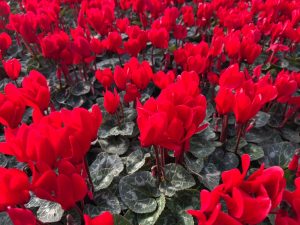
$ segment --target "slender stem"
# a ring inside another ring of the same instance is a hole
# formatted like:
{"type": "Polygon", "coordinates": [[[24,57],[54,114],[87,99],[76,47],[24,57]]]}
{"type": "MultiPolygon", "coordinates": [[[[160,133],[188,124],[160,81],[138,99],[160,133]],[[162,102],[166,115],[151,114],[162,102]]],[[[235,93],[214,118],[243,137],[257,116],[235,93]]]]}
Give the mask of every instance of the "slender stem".
{"type": "Polygon", "coordinates": [[[227,115],[223,115],[222,122],[222,129],[220,138],[220,142],[224,143],[227,137],[227,133],[228,121],[228,115],[226,114],[227,115]]]}
{"type": "Polygon", "coordinates": [[[121,111],[122,121],[126,120],[125,119],[124,111],[122,103],[121,102],[120,107],[121,111]]]}
{"type": "Polygon", "coordinates": [[[120,127],[121,126],[121,122],[120,118],[118,114],[118,112],[115,113],[117,120],[118,126],[120,127]]]}
{"type": "Polygon", "coordinates": [[[161,177],[163,181],[165,177],[164,166],[165,164],[164,159],[165,161],[164,156],[164,149],[159,146],[160,155],[160,159],[161,173],[161,177]]]}
{"type": "Polygon", "coordinates": [[[239,147],[240,139],[242,135],[243,128],[243,124],[239,124],[237,129],[238,131],[238,137],[236,138],[238,138],[236,143],[235,152],[237,155],[239,147]]]}
{"type": "Polygon", "coordinates": [[[159,152],[158,146],[154,146],[155,154],[155,158],[157,169],[157,176],[159,179],[159,181],[161,181],[162,173],[160,161],[159,152]]]}
{"type": "Polygon", "coordinates": [[[84,159],[84,165],[85,171],[88,177],[88,180],[92,193],[94,193],[94,187],[90,173],[87,160],[85,156],[84,159]]]}

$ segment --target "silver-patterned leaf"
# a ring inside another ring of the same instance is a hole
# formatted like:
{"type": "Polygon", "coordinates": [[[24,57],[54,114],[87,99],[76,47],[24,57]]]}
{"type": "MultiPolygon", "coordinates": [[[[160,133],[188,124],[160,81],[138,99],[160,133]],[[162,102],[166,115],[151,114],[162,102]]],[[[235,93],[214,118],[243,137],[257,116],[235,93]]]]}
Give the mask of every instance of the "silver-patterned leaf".
{"type": "Polygon", "coordinates": [[[274,129],[272,129],[267,127],[264,127],[260,128],[254,128],[250,130],[250,131],[245,134],[245,138],[247,142],[249,142],[259,144],[268,140],[274,135],[274,129]]]}
{"type": "Polygon", "coordinates": [[[179,164],[171,163],[172,164],[167,164],[165,167],[165,180],[161,182],[159,187],[161,191],[162,192],[167,196],[173,196],[176,192],[177,191],[183,190],[191,187],[195,185],[195,181],[192,175],[187,171],[180,165],[179,164]]]}
{"type": "Polygon", "coordinates": [[[150,213],[155,211],[157,207],[157,203],[155,198],[159,197],[160,193],[157,187],[157,182],[150,172],[143,171],[141,172],[137,172],[131,175],[126,176],[121,178],[119,185],[119,190],[120,196],[123,202],[127,205],[129,209],[136,213],[150,213]]]}
{"type": "Polygon", "coordinates": [[[206,120],[208,120],[213,114],[214,112],[215,114],[215,109],[213,105],[209,102],[207,105],[206,116],[206,120]]]}
{"type": "Polygon", "coordinates": [[[198,190],[190,189],[186,190],[177,192],[171,199],[170,198],[167,204],[168,208],[172,210],[172,211],[183,212],[184,212],[189,209],[198,209],[200,205],[199,192],[198,190]]]}
{"type": "Polygon", "coordinates": [[[161,195],[156,201],[158,206],[156,211],[152,213],[142,214],[138,214],[138,217],[137,215],[139,225],[154,225],[163,211],[165,207],[166,201],[164,195],[161,195]]]}
{"type": "Polygon", "coordinates": [[[113,181],[114,177],[118,176],[123,170],[124,168],[122,161],[119,156],[115,155],[110,155],[106,152],[102,152],[97,155],[97,156],[94,162],[89,167],[92,180],[93,183],[96,191],[107,188],[111,183],[113,181]]]}
{"type": "Polygon", "coordinates": [[[13,224],[9,216],[6,212],[1,212],[0,215],[0,224],[3,225],[13,225],[13,224]]]}
{"type": "Polygon", "coordinates": [[[162,213],[157,222],[156,221],[156,225],[194,225],[194,222],[193,217],[185,212],[175,212],[167,208],[162,212],[162,213]]]}
{"type": "Polygon", "coordinates": [[[41,206],[45,204],[47,204],[48,201],[37,197],[33,194],[30,199],[30,201],[26,204],[25,205],[26,208],[36,208],[41,206]]]}
{"type": "Polygon", "coordinates": [[[267,167],[273,166],[278,165],[276,166],[280,166],[283,168],[287,168],[288,165],[294,154],[296,148],[292,143],[288,142],[281,142],[272,144],[264,145],[263,144],[264,156],[263,161],[267,167]]]}
{"type": "Polygon", "coordinates": [[[282,135],[283,138],[290,141],[294,143],[300,143],[300,134],[299,130],[295,130],[285,127],[282,129],[280,129],[280,131],[282,135]]]}
{"type": "Polygon", "coordinates": [[[187,168],[196,173],[200,173],[203,168],[204,164],[204,162],[203,158],[197,158],[192,155],[193,154],[188,153],[184,155],[184,161],[187,168]]]}
{"type": "Polygon", "coordinates": [[[78,96],[84,95],[90,92],[91,88],[91,84],[89,82],[85,81],[79,81],[81,82],[77,82],[74,86],[71,87],[70,91],[73,95],[78,96]]]}
{"type": "Polygon", "coordinates": [[[136,119],[137,115],[137,113],[135,109],[133,108],[123,108],[124,118],[125,116],[126,121],[134,121],[136,119]]]}
{"type": "Polygon", "coordinates": [[[64,211],[61,206],[60,204],[48,201],[46,203],[40,206],[37,212],[37,217],[41,222],[46,223],[52,223],[60,221],[64,213],[64,211]]]}
{"type": "MultiPolygon", "coordinates": [[[[227,141],[226,146],[226,150],[231,152],[235,152],[237,143],[237,136],[236,136],[232,138],[227,141]]],[[[247,145],[247,141],[243,138],[242,139],[241,137],[238,145],[238,149],[240,149],[246,146],[247,145]]]]}
{"type": "Polygon", "coordinates": [[[90,217],[94,217],[98,216],[101,212],[101,211],[98,207],[98,206],[90,204],[85,204],[84,207],[83,213],[89,215],[90,217]]]}
{"type": "Polygon", "coordinates": [[[97,69],[102,69],[111,67],[113,68],[119,63],[119,59],[117,58],[107,58],[109,59],[104,59],[97,63],[96,66],[97,69]]]}
{"type": "Polygon", "coordinates": [[[118,214],[121,212],[121,208],[119,200],[111,191],[106,190],[102,190],[95,194],[94,199],[100,211],[101,212],[105,211],[109,211],[114,214],[118,214]]]}
{"type": "Polygon", "coordinates": [[[105,139],[111,136],[130,136],[132,135],[134,131],[135,123],[131,121],[124,123],[119,126],[115,126],[111,127],[107,126],[100,127],[98,134],[99,138],[104,139],[105,139]]]}
{"type": "Polygon", "coordinates": [[[217,167],[218,170],[222,171],[229,170],[233,168],[236,168],[239,164],[239,159],[236,154],[235,154],[231,152],[224,152],[224,150],[219,148],[209,157],[209,162],[213,164],[217,167]]]}
{"type": "Polygon", "coordinates": [[[266,125],[267,125],[267,124],[269,121],[271,116],[269,116],[271,115],[267,113],[262,111],[259,111],[256,115],[254,119],[255,119],[255,123],[254,127],[256,128],[260,128],[266,125]]]}
{"type": "Polygon", "coordinates": [[[203,171],[200,173],[203,175],[203,179],[201,180],[201,184],[202,183],[210,190],[214,189],[219,183],[221,173],[216,167],[213,163],[209,163],[208,165],[204,167],[203,171]]]}
{"type": "Polygon", "coordinates": [[[99,139],[98,143],[99,142],[101,149],[108,153],[113,154],[120,155],[125,154],[129,147],[129,142],[128,138],[120,136],[112,136],[105,139],[99,139]]]}
{"type": "Polygon", "coordinates": [[[7,158],[4,154],[0,153],[0,167],[6,167],[8,163],[8,159],[7,158]]]}
{"type": "Polygon", "coordinates": [[[145,163],[145,159],[149,157],[150,157],[150,153],[148,153],[144,154],[144,152],[140,149],[138,149],[134,151],[126,158],[126,169],[129,175],[139,170],[145,163]]]}
{"type": "Polygon", "coordinates": [[[254,161],[260,159],[264,157],[264,152],[262,147],[254,144],[248,144],[248,145],[241,149],[239,152],[240,155],[247,154],[250,156],[251,161],[254,161]]]}
{"type": "Polygon", "coordinates": [[[83,105],[85,101],[85,98],[83,96],[79,96],[71,95],[65,102],[65,104],[72,107],[73,108],[79,107],[83,105]]]}

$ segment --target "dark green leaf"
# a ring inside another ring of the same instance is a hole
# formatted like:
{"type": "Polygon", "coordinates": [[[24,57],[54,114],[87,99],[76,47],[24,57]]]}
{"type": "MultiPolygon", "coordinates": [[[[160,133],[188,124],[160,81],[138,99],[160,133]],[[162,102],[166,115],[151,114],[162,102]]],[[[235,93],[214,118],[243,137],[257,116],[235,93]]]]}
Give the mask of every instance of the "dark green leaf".
{"type": "Polygon", "coordinates": [[[13,225],[13,224],[9,216],[6,212],[1,212],[0,215],[0,224],[3,225],[13,225]]]}
{"type": "Polygon", "coordinates": [[[73,108],[79,107],[83,105],[85,101],[86,100],[82,97],[84,96],[77,96],[71,95],[65,102],[65,104],[72,107],[73,108]]]}
{"type": "Polygon", "coordinates": [[[232,169],[237,167],[239,163],[239,159],[236,154],[235,154],[231,152],[224,152],[224,150],[222,149],[217,149],[209,158],[209,162],[215,165],[218,169],[219,170],[223,171],[232,169]]]}
{"type": "Polygon", "coordinates": [[[131,225],[131,223],[124,217],[120,215],[115,214],[114,217],[114,225],[131,225]]]}
{"type": "Polygon", "coordinates": [[[143,172],[138,172],[128,176],[122,177],[119,183],[119,190],[120,196],[122,200],[130,209],[136,213],[150,213],[155,211],[157,207],[157,203],[155,198],[159,197],[160,193],[157,187],[157,183],[156,179],[152,176],[150,172],[142,171],[143,172]]]}
{"type": "Polygon", "coordinates": [[[102,139],[109,138],[107,137],[114,136],[130,136],[132,135],[134,130],[135,124],[134,122],[127,122],[124,124],[119,125],[121,126],[115,126],[111,127],[107,126],[109,125],[101,127],[99,131],[98,136],[102,139]]]}
{"type": "Polygon", "coordinates": [[[142,214],[138,214],[138,217],[137,215],[139,225],[154,225],[163,211],[165,207],[166,201],[164,195],[161,195],[156,201],[158,206],[156,211],[152,213],[142,214]]]}
{"type": "Polygon", "coordinates": [[[167,196],[171,196],[175,194],[175,192],[189,188],[195,185],[195,181],[192,175],[187,171],[180,165],[178,164],[173,163],[171,164],[167,164],[165,167],[165,181],[161,182],[159,187],[162,192],[167,196]]]}
{"type": "Polygon", "coordinates": [[[137,113],[135,109],[133,108],[123,108],[124,116],[125,120],[128,121],[134,121],[136,119],[137,115],[137,113]]]}
{"type": "Polygon", "coordinates": [[[270,114],[266,113],[262,111],[259,111],[256,115],[254,119],[255,119],[255,125],[253,125],[257,128],[263,127],[263,126],[267,125],[268,121],[269,123],[270,118],[270,114]]]}
{"type": "Polygon", "coordinates": [[[300,134],[299,130],[293,130],[289,128],[285,127],[284,128],[280,130],[282,135],[284,139],[288,140],[294,143],[300,143],[300,134]]]}
{"type": "Polygon", "coordinates": [[[128,138],[120,136],[112,136],[105,139],[100,139],[99,142],[101,149],[108,153],[120,155],[125,154],[129,147],[129,142],[128,138]]]}
{"type": "Polygon", "coordinates": [[[200,173],[204,166],[204,163],[203,158],[197,158],[192,155],[193,154],[188,153],[184,155],[184,160],[187,168],[196,173],[200,173]]]}
{"type": "Polygon", "coordinates": [[[185,212],[179,212],[173,211],[169,209],[165,209],[162,213],[157,222],[156,225],[194,225],[194,222],[193,217],[185,212]]]}
{"type": "MultiPolygon", "coordinates": [[[[231,152],[235,152],[237,141],[237,136],[236,136],[232,138],[227,141],[226,146],[226,150],[231,152]]],[[[239,141],[238,149],[240,149],[246,146],[247,145],[247,141],[243,138],[240,138],[240,143],[239,141]]]]}
{"type": "Polygon", "coordinates": [[[280,166],[283,168],[287,168],[288,165],[294,154],[296,148],[292,143],[288,142],[280,142],[278,143],[277,143],[265,145],[263,147],[265,155],[263,159],[264,162],[267,167],[273,166],[278,165],[276,166],[280,166]]]}
{"type": "Polygon", "coordinates": [[[251,132],[247,132],[245,136],[247,142],[251,142],[254,143],[259,144],[271,138],[274,133],[272,129],[271,128],[263,127],[261,128],[254,128],[249,131],[251,132]]]}
{"type": "Polygon", "coordinates": [[[121,208],[120,203],[118,199],[111,191],[107,190],[101,190],[95,194],[94,200],[97,204],[98,208],[100,211],[101,212],[105,211],[109,211],[114,214],[118,214],[121,212],[121,208]]]}
{"type": "Polygon", "coordinates": [[[167,203],[168,208],[172,210],[172,211],[183,212],[184,212],[189,209],[197,209],[200,207],[199,194],[200,194],[198,190],[188,189],[189,190],[180,191],[175,194],[167,203]]]}
{"type": "Polygon", "coordinates": [[[101,210],[95,205],[89,204],[85,204],[84,207],[83,213],[89,215],[90,217],[94,217],[98,216],[101,212],[101,210]]]}
{"type": "Polygon", "coordinates": [[[64,104],[70,96],[70,90],[68,89],[57,89],[54,93],[54,97],[57,102],[61,104],[64,104]]]}
{"type": "Polygon", "coordinates": [[[203,171],[200,173],[203,175],[203,179],[201,180],[201,184],[202,183],[210,190],[214,189],[219,183],[221,173],[213,163],[209,163],[208,165],[204,167],[203,171]]]}
{"type": "Polygon", "coordinates": [[[89,168],[92,179],[95,188],[95,192],[108,187],[116,176],[117,176],[123,171],[124,167],[122,161],[119,156],[115,155],[110,155],[105,152],[103,152],[98,154],[96,159],[95,160],[91,165],[89,168]]]}
{"type": "Polygon", "coordinates": [[[144,154],[144,152],[140,149],[138,149],[134,151],[126,158],[126,169],[129,175],[139,170],[145,163],[145,159],[149,157],[150,157],[150,153],[148,153],[144,154]]]}
{"type": "Polygon", "coordinates": [[[91,86],[91,84],[89,82],[85,81],[81,81],[77,83],[70,89],[72,95],[79,96],[84,95],[90,92],[91,86]]]}
{"type": "Polygon", "coordinates": [[[250,156],[251,161],[254,161],[264,157],[264,152],[262,147],[254,144],[249,144],[243,148],[239,150],[240,155],[247,154],[250,156]]]}

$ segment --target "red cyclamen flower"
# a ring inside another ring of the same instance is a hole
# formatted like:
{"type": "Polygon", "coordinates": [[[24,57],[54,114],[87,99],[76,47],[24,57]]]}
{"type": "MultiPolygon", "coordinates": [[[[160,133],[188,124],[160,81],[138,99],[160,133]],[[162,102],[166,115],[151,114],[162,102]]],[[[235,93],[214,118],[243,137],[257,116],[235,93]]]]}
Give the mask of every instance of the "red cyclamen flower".
{"type": "Polygon", "coordinates": [[[114,224],[114,220],[113,215],[109,212],[106,211],[97,216],[93,218],[91,218],[87,215],[84,215],[84,219],[85,225],[112,225],[114,224]]]}
{"type": "Polygon", "coordinates": [[[21,69],[21,64],[18,59],[15,58],[5,61],[4,60],[2,61],[4,69],[7,74],[12,80],[16,80],[19,76],[21,69]]]}
{"type": "Polygon", "coordinates": [[[120,97],[117,92],[115,88],[113,93],[107,89],[104,95],[104,107],[107,112],[111,114],[114,114],[117,110],[120,104],[120,97]]]}

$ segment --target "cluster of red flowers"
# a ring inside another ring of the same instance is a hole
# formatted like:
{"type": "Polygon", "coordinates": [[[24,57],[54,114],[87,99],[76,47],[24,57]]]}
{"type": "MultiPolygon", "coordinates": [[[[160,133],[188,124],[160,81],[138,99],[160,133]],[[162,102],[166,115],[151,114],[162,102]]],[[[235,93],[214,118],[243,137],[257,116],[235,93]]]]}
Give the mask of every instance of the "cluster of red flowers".
{"type": "Polygon", "coordinates": [[[178,76],[176,82],[169,85],[161,92],[157,99],[151,98],[145,102],[143,107],[139,101],[137,107],[138,116],[137,121],[139,128],[141,145],[146,147],[153,145],[169,149],[174,151],[178,161],[183,155],[184,151],[189,150],[189,141],[192,135],[205,129],[208,124],[201,125],[206,115],[206,98],[201,94],[198,85],[200,81],[196,72],[184,72],[178,76]]]}
{"type": "MultiPolygon", "coordinates": [[[[75,206],[76,202],[83,200],[88,193],[87,179],[88,175],[84,162],[84,158],[90,147],[91,142],[95,139],[102,120],[100,108],[96,105],[93,106],[91,112],[82,108],[77,108],[70,110],[53,111],[48,114],[48,109],[50,101],[50,94],[46,79],[43,75],[36,71],[31,71],[28,76],[23,79],[22,87],[18,88],[12,84],[8,84],[5,88],[5,94],[1,94],[2,104],[0,111],[1,117],[0,121],[5,127],[5,142],[0,143],[0,152],[4,154],[15,156],[18,161],[27,163],[32,171],[32,177],[30,181],[26,174],[22,171],[15,169],[9,169],[1,168],[1,174],[0,181],[1,185],[0,206],[1,211],[7,210],[15,224],[25,224],[17,220],[23,216],[29,220],[27,224],[30,225],[36,224],[33,214],[29,210],[14,208],[28,202],[30,198],[29,190],[40,198],[60,203],[63,209],[69,209],[75,206]],[[33,108],[33,122],[29,125],[21,122],[26,106],[33,108]]],[[[86,225],[95,223],[89,217],[85,217],[86,225]]],[[[112,217],[109,213],[108,217],[112,217]]]]}
{"type": "MultiPolygon", "coordinates": [[[[242,173],[237,169],[233,169],[222,173],[222,179],[223,183],[218,186],[212,191],[202,190],[200,196],[201,206],[201,210],[190,210],[187,212],[198,218],[199,224],[216,224],[232,225],[253,224],[258,224],[263,221],[272,210],[276,209],[280,202],[281,202],[284,191],[285,185],[284,173],[282,168],[276,166],[265,169],[263,165],[256,171],[248,177],[246,178],[250,163],[250,157],[247,155],[242,155],[242,173]],[[228,213],[223,212],[220,201],[224,200],[227,207],[228,213]]],[[[280,223],[275,223],[279,225],[280,223]]]]}

